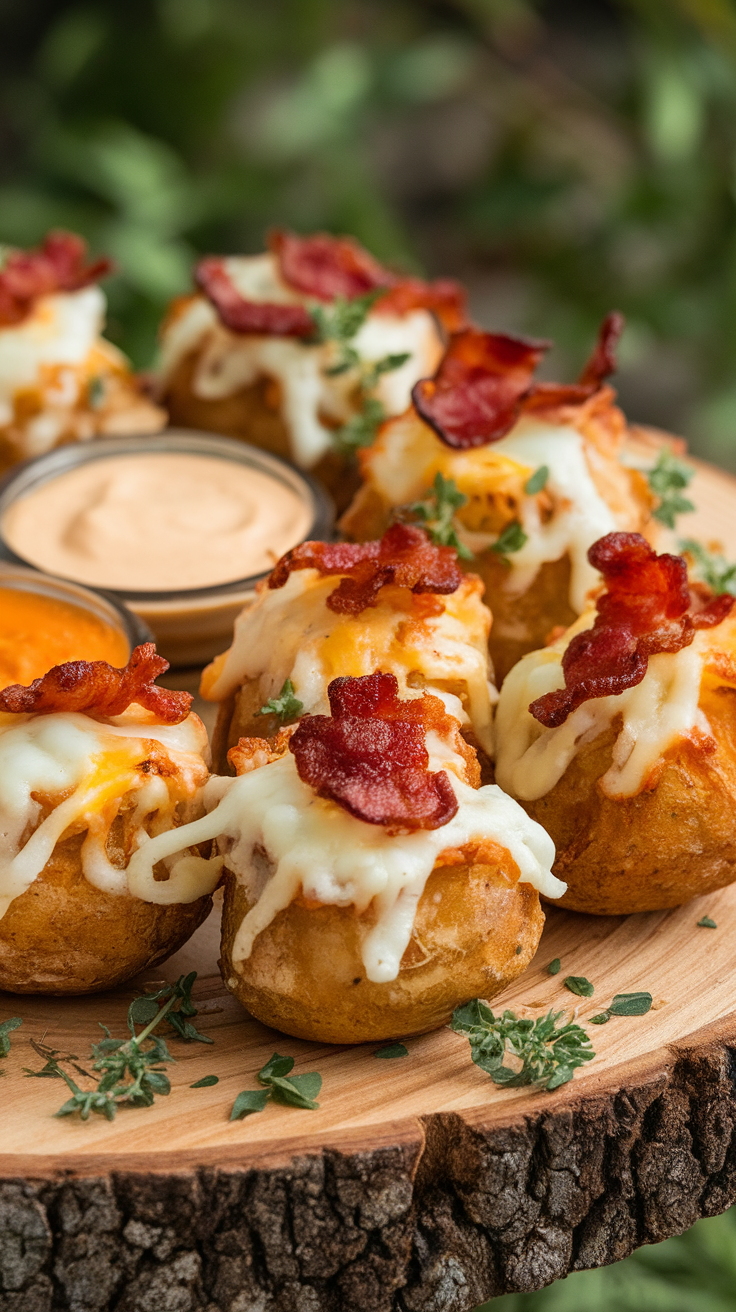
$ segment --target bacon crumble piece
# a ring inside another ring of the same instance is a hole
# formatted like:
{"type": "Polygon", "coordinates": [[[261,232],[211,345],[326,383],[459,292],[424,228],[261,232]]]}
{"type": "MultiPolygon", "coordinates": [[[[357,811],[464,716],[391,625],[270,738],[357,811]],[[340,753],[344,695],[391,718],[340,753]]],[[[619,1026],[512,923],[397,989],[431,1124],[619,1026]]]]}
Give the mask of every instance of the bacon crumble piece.
{"type": "Polygon", "coordinates": [[[294,726],[280,728],[274,739],[265,739],[257,737],[241,737],[238,741],[227,753],[227,760],[235,771],[237,776],[241,776],[281,758],[287,752],[289,740],[294,730],[294,726]]]}
{"type": "Polygon", "coordinates": [[[412,392],[414,405],[421,418],[430,425],[445,444],[456,449],[470,449],[498,440],[511,430],[519,416],[523,399],[529,391],[533,373],[551,343],[523,339],[469,328],[452,336],[447,350],[434,377],[418,381],[412,392]]]}
{"type": "Polygon", "coordinates": [[[328,688],[331,716],[304,716],[289,741],[300,778],[321,796],[335,802],[360,820],[395,830],[437,829],[450,821],[458,810],[458,802],[446,771],[428,773],[429,758],[425,738],[428,728],[442,729],[452,723],[440,699],[427,694],[408,701],[398,700],[398,680],[391,674],[378,672],[358,678],[344,677],[333,680],[328,688]]]}
{"type": "Polygon", "coordinates": [[[603,576],[607,589],[596,601],[597,616],[593,627],[574,636],[561,658],[566,687],[548,693],[531,703],[528,711],[547,728],[559,727],[576,708],[588,700],[619,694],[640,683],[647,671],[649,657],[661,653],[674,653],[691,644],[696,630],[717,625],[727,617],[736,599],[725,594],[705,602],[701,594],[694,594],[688,586],[687,567],[682,557],[655,553],[638,533],[612,532],[594,543],[588,551],[588,560],[603,576]]]}
{"type": "Polygon", "coordinates": [[[599,329],[596,345],[579,378],[579,385],[596,391],[605,379],[617,370],[616,350],[625,325],[624,315],[617,311],[612,311],[604,319],[599,329]]]}
{"type": "Polygon", "coordinates": [[[305,307],[299,304],[284,304],[249,301],[240,294],[226,268],[224,260],[214,257],[207,257],[199,262],[195,271],[195,281],[214,306],[225,327],[234,333],[305,337],[312,335],[315,330],[314,322],[305,307]]]}
{"type": "Polygon", "coordinates": [[[381,588],[390,584],[410,589],[412,593],[450,594],[460,586],[464,576],[458,565],[455,547],[434,546],[418,526],[397,522],[388,529],[381,539],[362,543],[343,543],[305,542],[284,554],[267,580],[269,588],[276,589],[284,586],[293,570],[315,568],[324,576],[343,575],[341,581],[325,603],[333,612],[355,616],[375,604],[381,588]]]}
{"type": "Polygon", "coordinates": [[[113,263],[104,257],[86,265],[87,244],[80,236],[62,231],[52,231],[46,237],[41,247],[30,251],[12,250],[0,272],[0,325],[7,326],[23,321],[31,312],[34,300],[38,297],[55,293],[77,291],[95,282],[113,269],[113,263]]]}
{"type": "Polygon", "coordinates": [[[169,663],[156,653],[154,643],[146,643],[134,648],[126,667],[116,668],[104,661],[72,661],[54,667],[28,686],[10,685],[0,692],[0,711],[21,714],[64,712],[84,713],[101,718],[110,718],[121,714],[133,703],[137,703],[154,714],[161,724],[178,724],[187,717],[193,699],[191,694],[155,687],[154,680],[169,668],[169,663]]]}
{"type": "Polygon", "coordinates": [[[268,245],[278,259],[281,275],[287,283],[302,293],[326,302],[342,297],[349,300],[378,288],[389,287],[395,279],[354,238],[336,237],[326,233],[317,233],[305,238],[284,230],[275,230],[268,234],[268,245]]]}

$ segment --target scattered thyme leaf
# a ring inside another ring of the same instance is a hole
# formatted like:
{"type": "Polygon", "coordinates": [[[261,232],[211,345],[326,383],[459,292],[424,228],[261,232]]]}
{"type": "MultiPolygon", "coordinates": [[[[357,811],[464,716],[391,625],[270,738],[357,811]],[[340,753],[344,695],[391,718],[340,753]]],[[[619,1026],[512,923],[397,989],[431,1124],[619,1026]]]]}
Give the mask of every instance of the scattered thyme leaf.
{"type": "Polygon", "coordinates": [[[697,923],[698,927],[705,927],[711,929],[717,929],[717,923],[710,916],[704,915],[697,923]]]}
{"type": "Polygon", "coordinates": [[[296,697],[291,679],[287,678],[284,683],[278,696],[270,699],[257,711],[256,715],[276,714],[280,719],[282,724],[297,719],[303,711],[303,703],[296,697]]]}
{"type": "Polygon", "coordinates": [[[651,993],[643,991],[626,994],[619,994],[615,995],[607,1010],[612,1016],[638,1016],[646,1014],[652,1007],[652,997],[651,993]]]}
{"type": "Polygon", "coordinates": [[[557,975],[561,968],[561,963],[560,958],[555,958],[547,965],[547,970],[550,975],[557,975]]]}
{"type": "Polygon", "coordinates": [[[387,1045],[373,1053],[374,1057],[384,1059],[392,1059],[405,1057],[409,1055],[408,1050],[403,1043],[396,1042],[392,1044],[387,1045]]]}
{"type": "Polygon", "coordinates": [[[694,539],[680,539],[679,550],[690,558],[695,576],[703,582],[716,594],[726,593],[736,596],[736,563],[730,563],[722,554],[708,549],[701,543],[694,539]]]}
{"type": "Polygon", "coordinates": [[[230,1121],[241,1119],[250,1114],[263,1111],[269,1099],[269,1090],[250,1090],[242,1091],[236,1098],[230,1116],[230,1121]]]}
{"type": "Polygon", "coordinates": [[[271,1078],[287,1076],[293,1068],[295,1059],[275,1053],[258,1073],[258,1079],[263,1083],[268,1083],[271,1078]]]}
{"type": "Polygon", "coordinates": [[[208,1075],[193,1083],[188,1087],[195,1089],[209,1087],[211,1087],[219,1083],[219,1077],[213,1074],[212,1075],[208,1075]]]}
{"type": "Polygon", "coordinates": [[[93,376],[88,380],[87,389],[88,402],[92,409],[96,409],[100,407],[104,401],[106,389],[104,379],[99,376],[93,376]]]}
{"type": "Polygon", "coordinates": [[[567,976],[563,982],[566,988],[571,992],[582,997],[591,997],[594,993],[594,986],[587,978],[578,976],[567,976]]]}
{"type": "Polygon", "coordinates": [[[582,1027],[572,1021],[558,1025],[564,1012],[551,1012],[534,1020],[518,1017],[510,1010],[497,1017],[486,1003],[477,998],[455,1009],[450,1027],[455,1032],[468,1038],[473,1062],[486,1072],[495,1083],[512,1087],[532,1085],[551,1091],[573,1078],[574,1070],[595,1056],[588,1036],[582,1027]],[[504,1065],[503,1060],[507,1053],[521,1061],[521,1068],[517,1069],[504,1065]]]}
{"type": "Polygon", "coordinates": [[[491,550],[501,555],[507,556],[520,550],[529,539],[518,521],[512,521],[504,527],[495,544],[491,545],[491,550]]]}
{"type": "Polygon", "coordinates": [[[589,1018],[589,1023],[599,1025],[606,1023],[610,1020],[611,1012],[607,1010],[589,1018]]]}
{"type": "Polygon", "coordinates": [[[269,1084],[273,1101],[304,1109],[319,1109],[319,1104],[315,1100],[321,1089],[322,1083],[322,1076],[316,1072],[310,1072],[285,1078],[275,1076],[270,1079],[269,1084]]]}
{"type": "Polygon", "coordinates": [[[674,456],[669,450],[665,449],[660,454],[654,466],[648,471],[646,476],[651,490],[660,502],[652,512],[654,517],[670,529],[674,529],[677,515],[695,510],[694,504],[687,498],[682,495],[682,490],[688,487],[694,475],[694,470],[674,456]]]}
{"type": "Polygon", "coordinates": [[[515,950],[515,955],[520,955],[522,951],[522,946],[518,944],[515,950]]]}
{"type": "Polygon", "coordinates": [[[370,390],[376,386],[380,377],[401,367],[411,358],[411,353],[405,352],[387,355],[365,367],[362,380],[362,387],[366,390],[370,390]]]}
{"type": "Polygon", "coordinates": [[[332,438],[337,450],[346,455],[354,454],[357,449],[370,445],[374,440],[379,426],[386,416],[383,404],[375,397],[365,396],[361,409],[344,425],[333,431],[332,438]]]}
{"type": "Polygon", "coordinates": [[[542,465],[532,474],[525,485],[524,491],[529,496],[535,495],[542,491],[546,485],[549,475],[549,467],[546,465],[542,465]]]}
{"type": "Polygon", "coordinates": [[[14,1017],[0,1023],[0,1057],[4,1057],[8,1055],[10,1051],[10,1033],[20,1027],[22,1023],[22,1018],[14,1017]]]}
{"type": "Polygon", "coordinates": [[[453,546],[462,559],[473,559],[473,553],[459,540],[454,519],[456,511],[467,503],[467,496],[460,491],[453,479],[446,479],[441,472],[437,471],[433,484],[433,493],[428,499],[416,502],[406,507],[406,514],[420,520],[435,546],[453,546]]]}
{"type": "Polygon", "coordinates": [[[320,306],[315,307],[310,311],[315,327],[314,335],[307,340],[307,344],[320,344],[331,340],[341,344],[349,342],[361,329],[375,301],[385,292],[385,288],[375,288],[359,296],[349,299],[337,296],[330,309],[320,306]]]}

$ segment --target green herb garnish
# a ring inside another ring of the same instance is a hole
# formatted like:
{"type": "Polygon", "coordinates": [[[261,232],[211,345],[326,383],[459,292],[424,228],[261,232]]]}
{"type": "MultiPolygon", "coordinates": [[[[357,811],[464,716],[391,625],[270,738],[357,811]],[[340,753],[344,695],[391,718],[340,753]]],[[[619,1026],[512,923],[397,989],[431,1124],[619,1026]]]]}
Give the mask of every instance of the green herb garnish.
{"type": "Polygon", "coordinates": [[[698,927],[706,927],[712,929],[717,929],[717,923],[710,916],[704,915],[697,923],[698,927]]]}
{"type": "Polygon", "coordinates": [[[708,550],[703,544],[694,539],[682,539],[679,544],[680,552],[689,556],[693,562],[694,574],[716,594],[726,593],[736,596],[736,563],[730,563],[722,554],[708,550]]]}
{"type": "Polygon", "coordinates": [[[609,1011],[605,1011],[589,1018],[589,1023],[597,1025],[600,1025],[608,1022],[611,1014],[609,1011]]]}
{"type": "Polygon", "coordinates": [[[195,1089],[209,1087],[211,1087],[219,1083],[219,1077],[213,1074],[204,1077],[190,1085],[190,1088],[195,1089]]]}
{"type": "Polygon", "coordinates": [[[574,1070],[595,1056],[586,1032],[580,1025],[570,1022],[557,1026],[564,1012],[551,1012],[535,1020],[519,1018],[511,1011],[505,1011],[502,1016],[496,1016],[486,1002],[476,999],[454,1010],[450,1029],[469,1038],[472,1061],[486,1072],[496,1084],[513,1087],[532,1085],[551,1091],[572,1079],[574,1070]],[[521,1061],[521,1068],[517,1069],[504,1065],[503,1060],[507,1053],[521,1061]]]}
{"type": "Polygon", "coordinates": [[[607,1009],[610,1015],[617,1016],[637,1016],[646,1014],[652,1007],[652,996],[650,992],[642,991],[632,993],[615,995],[611,1003],[607,1009]]]}
{"type": "Polygon", "coordinates": [[[591,997],[594,992],[594,986],[586,977],[572,976],[567,976],[563,982],[566,988],[573,993],[579,996],[586,997],[591,997]]]}
{"type": "Polygon", "coordinates": [[[37,1041],[31,1038],[29,1041],[32,1048],[45,1063],[44,1067],[39,1070],[33,1070],[23,1067],[24,1073],[27,1077],[44,1078],[63,1078],[59,1067],[64,1064],[71,1065],[76,1072],[86,1078],[94,1078],[88,1071],[78,1064],[77,1054],[65,1053],[60,1050],[53,1049],[42,1041],[37,1041]]]}
{"type": "Polygon", "coordinates": [[[512,521],[504,527],[496,542],[491,546],[491,550],[503,556],[512,554],[520,550],[529,539],[518,521],[512,521]]]}
{"type": "Polygon", "coordinates": [[[10,1051],[10,1033],[18,1028],[22,1023],[22,1018],[14,1017],[0,1023],[0,1058],[7,1056],[10,1051]]]}
{"type": "Polygon", "coordinates": [[[332,432],[333,441],[338,450],[347,455],[352,454],[358,449],[372,444],[379,426],[385,417],[385,411],[381,402],[376,398],[368,396],[363,399],[362,409],[344,425],[332,432]]]}
{"type": "Polygon", "coordinates": [[[690,483],[694,475],[694,470],[678,459],[668,450],[662,450],[655,464],[646,474],[650,489],[658,499],[659,503],[652,513],[656,519],[671,529],[675,528],[675,520],[678,515],[695,509],[694,504],[681,493],[690,483]]]}
{"type": "Polygon", "coordinates": [[[549,469],[547,465],[542,465],[532,474],[525,485],[525,493],[530,496],[535,495],[543,490],[546,485],[549,475],[549,469]]]}
{"type": "Polygon", "coordinates": [[[342,353],[342,359],[326,372],[333,375],[340,373],[360,362],[357,353],[347,345],[357,334],[364,324],[372,306],[379,297],[385,292],[386,288],[374,288],[359,296],[349,299],[337,296],[330,309],[320,306],[314,307],[310,312],[314,325],[314,334],[305,340],[305,344],[313,345],[333,341],[337,343],[342,353]]]}
{"type": "Polygon", "coordinates": [[[550,975],[554,975],[558,974],[561,968],[561,963],[560,958],[556,958],[551,961],[547,967],[547,970],[550,975]]]}
{"type": "Polygon", "coordinates": [[[374,1052],[374,1057],[385,1059],[392,1059],[405,1057],[409,1055],[408,1050],[404,1044],[397,1042],[386,1046],[374,1052]]]}
{"type": "Polygon", "coordinates": [[[457,510],[467,502],[467,496],[459,491],[454,480],[445,478],[439,470],[434,477],[432,496],[426,500],[413,503],[406,508],[406,513],[421,520],[433,543],[439,546],[451,546],[455,548],[459,557],[472,560],[474,554],[459,540],[454,522],[454,517],[457,510]]]}
{"type": "Polygon", "coordinates": [[[103,403],[105,396],[105,384],[104,379],[99,376],[93,376],[88,380],[87,391],[89,405],[93,408],[99,408],[103,403]]]}
{"type": "Polygon", "coordinates": [[[295,695],[294,688],[291,680],[287,678],[284,683],[278,696],[270,699],[254,714],[259,715],[276,714],[280,719],[282,724],[297,719],[303,711],[303,704],[295,695]]]}
{"type": "Polygon", "coordinates": [[[240,1093],[236,1099],[230,1115],[231,1120],[241,1119],[246,1115],[264,1110],[268,1100],[304,1109],[319,1109],[319,1104],[315,1100],[322,1086],[322,1077],[316,1071],[298,1075],[290,1075],[294,1065],[294,1058],[275,1053],[258,1073],[257,1077],[260,1083],[267,1087],[263,1090],[246,1090],[240,1093]]]}
{"type": "MultiPolygon", "coordinates": [[[[96,1088],[89,1090],[80,1088],[75,1079],[64,1070],[61,1063],[76,1060],[70,1056],[63,1058],[46,1048],[47,1064],[40,1072],[26,1072],[32,1075],[57,1077],[64,1080],[72,1095],[55,1115],[61,1117],[79,1112],[82,1120],[87,1120],[93,1111],[112,1121],[121,1105],[136,1107],[150,1106],[157,1095],[168,1095],[171,1087],[163,1066],[176,1062],[163,1038],[152,1033],[162,1021],[166,1020],[178,1037],[186,1041],[213,1042],[197,1030],[190,1019],[198,1014],[190,996],[197,972],[192,972],[172,984],[167,984],[154,993],[135,998],[129,1007],[127,1021],[131,1036],[128,1040],[113,1037],[106,1026],[101,1025],[104,1037],[97,1043],[91,1043],[92,1071],[99,1076],[96,1088]],[[136,1025],[143,1025],[143,1029],[137,1033],[136,1025]]],[[[88,1074],[79,1067],[75,1068],[81,1075],[88,1074]]]]}

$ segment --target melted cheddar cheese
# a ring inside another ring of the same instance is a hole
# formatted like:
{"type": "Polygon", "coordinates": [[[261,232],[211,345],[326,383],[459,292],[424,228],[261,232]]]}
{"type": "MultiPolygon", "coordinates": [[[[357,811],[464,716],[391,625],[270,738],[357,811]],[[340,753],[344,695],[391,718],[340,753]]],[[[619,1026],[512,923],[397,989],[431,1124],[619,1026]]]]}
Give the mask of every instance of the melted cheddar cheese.
{"type": "MultiPolygon", "coordinates": [[[[133,706],[123,715],[102,724],[82,714],[65,712],[33,715],[0,714],[0,917],[40,874],[59,841],[70,834],[87,831],[81,850],[83,876],[102,891],[122,895],[131,893],[125,871],[112,863],[107,855],[107,839],[122,805],[132,806],[133,844],[174,825],[176,819],[191,812],[208,777],[206,730],[196,715],[190,715],[180,726],[157,725],[142,708],[133,706]]],[[[177,896],[168,900],[188,902],[210,891],[215,882],[201,879],[185,887],[177,885],[177,896]]],[[[166,880],[160,885],[171,893],[166,880]]]]}

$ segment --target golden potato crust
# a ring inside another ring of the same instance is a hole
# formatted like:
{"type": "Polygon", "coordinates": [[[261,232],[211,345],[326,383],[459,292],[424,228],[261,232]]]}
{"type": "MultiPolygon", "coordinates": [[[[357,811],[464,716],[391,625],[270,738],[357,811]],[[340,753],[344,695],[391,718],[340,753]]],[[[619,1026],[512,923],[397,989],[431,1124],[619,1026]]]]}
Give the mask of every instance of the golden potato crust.
{"type": "Polygon", "coordinates": [[[559,904],[573,910],[600,915],[616,915],[670,908],[730,884],[736,876],[736,690],[722,688],[706,693],[700,700],[718,745],[716,752],[691,739],[681,740],[667,754],[654,787],[626,799],[608,799],[596,785],[612,763],[612,747],[620,728],[620,720],[589,744],[582,747],[558,784],[539,800],[521,803],[529,815],[545,827],[558,849],[553,872],[569,886],[559,904]]]}
{"type": "Polygon", "coordinates": [[[295,1037],[340,1044],[374,1042],[426,1032],[447,1023],[456,1006],[476,996],[492,998],[525,969],[536,950],[545,920],[537,892],[530,885],[515,882],[519,872],[500,847],[498,864],[435,867],[418,905],[413,934],[395,981],[377,984],[367,980],[360,953],[361,932],[373,924],[372,909],[359,916],[353,907],[309,906],[297,898],[257,938],[242,975],[235,973],[231,950],[239,927],[249,908],[248,895],[231,875],[225,885],[221,970],[227,986],[257,1020],[295,1037]]]}
{"type": "Polygon", "coordinates": [[[184,944],[209,913],[213,901],[208,895],[190,904],[158,906],[130,896],[118,896],[97,890],[82,874],[80,854],[84,833],[59,842],[43,871],[24,893],[13,900],[0,921],[0,989],[13,993],[30,994],[78,995],[108,989],[165,960],[184,944]]]}
{"type": "MultiPolygon", "coordinates": [[[[168,411],[170,423],[239,438],[293,463],[293,454],[289,432],[280,413],[280,398],[278,382],[264,376],[228,396],[215,399],[199,398],[191,386],[199,352],[193,351],[183,358],[170,375],[161,399],[168,411]]],[[[339,511],[343,511],[352,499],[359,485],[357,463],[344,460],[336,451],[328,451],[309,472],[325,486],[332,496],[339,511]]]]}

